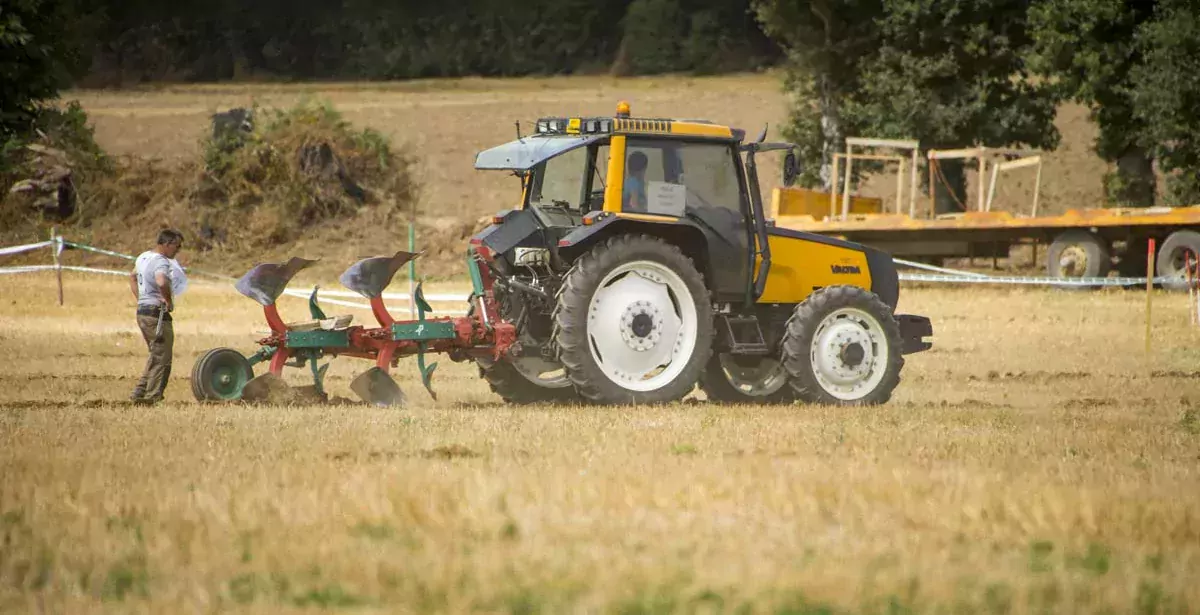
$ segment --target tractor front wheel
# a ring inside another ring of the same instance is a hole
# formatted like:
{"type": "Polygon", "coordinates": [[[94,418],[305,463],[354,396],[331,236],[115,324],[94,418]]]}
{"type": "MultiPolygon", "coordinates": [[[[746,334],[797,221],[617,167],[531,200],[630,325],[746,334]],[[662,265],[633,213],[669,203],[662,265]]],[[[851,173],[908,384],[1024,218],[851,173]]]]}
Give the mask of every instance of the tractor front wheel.
{"type": "Polygon", "coordinates": [[[228,348],[216,348],[203,353],[195,362],[191,375],[191,385],[194,396],[199,401],[233,401],[241,398],[243,388],[254,376],[252,368],[248,360],[238,351],[228,348]]]}
{"type": "Polygon", "coordinates": [[[886,403],[898,383],[903,363],[899,325],[890,310],[877,296],[862,288],[851,286],[832,286],[818,290],[797,306],[788,322],[783,344],[783,363],[791,378],[790,383],[798,398],[806,402],[830,405],[860,406],[886,403]]]}
{"type": "Polygon", "coordinates": [[[554,316],[554,342],[568,378],[582,397],[596,404],[664,403],[679,400],[692,391],[711,353],[713,329],[710,299],[702,276],[678,247],[648,235],[622,235],[604,240],[575,261],[561,288],[554,316]]]}

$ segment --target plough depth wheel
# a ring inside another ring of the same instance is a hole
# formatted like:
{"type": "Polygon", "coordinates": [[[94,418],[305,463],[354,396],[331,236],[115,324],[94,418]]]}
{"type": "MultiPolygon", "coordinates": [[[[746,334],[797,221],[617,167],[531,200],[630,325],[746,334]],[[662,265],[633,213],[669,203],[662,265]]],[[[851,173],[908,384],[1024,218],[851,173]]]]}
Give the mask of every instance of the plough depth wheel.
{"type": "Polygon", "coordinates": [[[191,382],[193,393],[198,401],[233,401],[241,398],[243,387],[254,377],[252,368],[248,360],[238,351],[228,348],[216,348],[206,352],[198,358],[193,367],[191,382]]]}

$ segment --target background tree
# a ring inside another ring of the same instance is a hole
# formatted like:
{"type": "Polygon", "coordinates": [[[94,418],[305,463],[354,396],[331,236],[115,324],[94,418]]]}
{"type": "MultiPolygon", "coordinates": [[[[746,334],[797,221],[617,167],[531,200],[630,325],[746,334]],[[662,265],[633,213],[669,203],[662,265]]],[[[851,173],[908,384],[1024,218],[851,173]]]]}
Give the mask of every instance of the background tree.
{"type": "Polygon", "coordinates": [[[1155,201],[1155,174],[1152,148],[1144,147],[1141,136],[1147,129],[1145,120],[1135,107],[1132,70],[1145,62],[1143,47],[1138,41],[1137,34],[1153,17],[1156,2],[1144,0],[1043,0],[1031,6],[1029,21],[1034,43],[1031,49],[1031,66],[1036,73],[1053,82],[1058,97],[1090,106],[1090,117],[1100,128],[1094,151],[1103,159],[1117,167],[1104,177],[1105,190],[1110,202],[1127,206],[1152,206],[1155,201]]]}
{"type": "MultiPolygon", "coordinates": [[[[755,0],[753,7],[765,30],[786,52],[787,62],[784,88],[789,98],[789,124],[783,131],[785,137],[799,146],[803,172],[799,180],[802,185],[830,187],[832,154],[842,150],[846,131],[843,103],[861,90],[861,66],[864,60],[875,57],[881,38],[877,21],[883,10],[881,0],[755,0]]],[[[857,126],[850,126],[850,132],[857,130],[857,126]]]]}
{"type": "MultiPolygon", "coordinates": [[[[923,148],[948,148],[973,146],[1055,148],[1060,137],[1053,123],[1055,106],[1049,88],[1029,81],[1023,58],[1030,41],[1026,20],[1027,3],[1021,0],[910,0],[799,2],[764,0],[755,4],[765,28],[787,49],[793,77],[788,86],[798,102],[793,108],[788,137],[798,142],[809,164],[828,164],[831,152],[843,149],[846,135],[919,139],[923,148]],[[816,108],[803,99],[815,93],[816,108]]],[[[937,212],[958,210],[965,201],[965,176],[961,162],[945,161],[939,165],[945,181],[934,186],[937,212]]],[[[822,170],[821,183],[828,187],[828,173],[822,170]]],[[[811,173],[804,178],[811,183],[816,179],[811,173]]]]}
{"type": "Polygon", "coordinates": [[[84,24],[69,4],[61,0],[7,0],[0,8],[0,85],[0,145],[11,148],[16,139],[33,128],[41,103],[57,98],[59,90],[70,84],[72,77],[83,69],[83,58],[77,46],[77,30],[84,24]]]}
{"type": "Polygon", "coordinates": [[[1173,205],[1192,205],[1200,203],[1200,116],[1200,43],[1200,9],[1194,2],[1182,0],[1161,0],[1158,4],[1154,19],[1146,22],[1139,28],[1136,38],[1142,61],[1130,69],[1130,98],[1133,110],[1133,118],[1139,129],[1138,146],[1156,159],[1166,178],[1167,195],[1173,205]]]}

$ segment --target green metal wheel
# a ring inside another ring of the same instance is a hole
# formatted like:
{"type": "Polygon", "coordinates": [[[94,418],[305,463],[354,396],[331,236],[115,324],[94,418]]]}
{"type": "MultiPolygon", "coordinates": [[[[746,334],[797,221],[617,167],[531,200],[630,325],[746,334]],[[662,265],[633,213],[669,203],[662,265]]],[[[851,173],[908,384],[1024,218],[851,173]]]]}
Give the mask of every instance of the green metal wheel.
{"type": "Polygon", "coordinates": [[[194,395],[198,401],[233,401],[241,398],[243,388],[249,380],[254,377],[252,368],[248,360],[238,351],[228,348],[216,348],[208,351],[201,355],[193,367],[191,382],[194,395]]]}

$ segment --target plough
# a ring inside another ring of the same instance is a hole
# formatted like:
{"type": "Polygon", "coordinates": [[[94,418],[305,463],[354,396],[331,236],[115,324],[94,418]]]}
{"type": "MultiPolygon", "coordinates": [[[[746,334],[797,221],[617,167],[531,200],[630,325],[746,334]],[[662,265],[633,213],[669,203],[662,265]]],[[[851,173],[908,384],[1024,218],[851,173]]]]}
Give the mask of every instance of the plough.
{"type": "Polygon", "coordinates": [[[371,360],[375,365],[353,380],[350,389],[367,403],[383,406],[405,405],[406,396],[388,372],[404,357],[416,355],[421,381],[433,398],[432,377],[438,363],[426,363],[426,353],[447,353],[455,362],[473,359],[496,361],[516,342],[516,327],[501,319],[492,287],[493,280],[487,269],[479,267],[474,249],[467,260],[473,283],[470,312],[462,317],[428,317],[432,311],[419,283],[412,298],[418,313],[417,320],[397,320],[387,311],[382,295],[398,270],[421,253],[398,252],[393,255],[361,259],[345,270],[339,279],[342,285],[368,299],[377,326],[352,325],[352,315],[328,317],[318,304],[318,287],[309,296],[310,321],[284,322],[276,303],[294,276],[317,261],[294,257],[283,263],[266,263],[255,266],[234,284],[237,291],[260,304],[271,333],[258,341],[259,350],[248,357],[231,348],[216,348],[203,353],[192,370],[193,395],[200,401],[267,400],[290,387],[281,379],[284,367],[309,367],[313,382],[306,392],[320,399],[328,399],[323,380],[329,364],[318,365],[321,359],[345,356],[371,360]],[[255,378],[253,371],[254,364],[268,363],[268,370],[255,378]]]}

